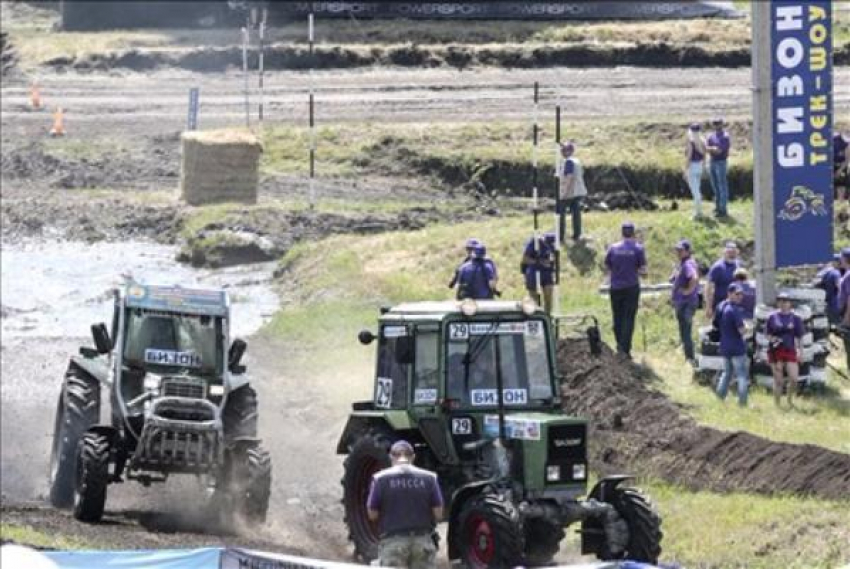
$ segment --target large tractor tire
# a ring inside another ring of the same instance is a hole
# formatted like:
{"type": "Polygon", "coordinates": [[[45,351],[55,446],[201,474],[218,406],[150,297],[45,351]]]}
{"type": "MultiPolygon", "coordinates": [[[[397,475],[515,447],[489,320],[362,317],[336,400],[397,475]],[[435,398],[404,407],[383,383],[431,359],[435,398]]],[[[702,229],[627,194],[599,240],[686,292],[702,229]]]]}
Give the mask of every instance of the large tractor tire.
{"type": "Polygon", "coordinates": [[[523,531],[522,525],[518,512],[512,503],[501,499],[497,494],[483,493],[477,495],[464,504],[457,519],[456,527],[448,529],[454,533],[453,541],[458,545],[460,557],[465,566],[471,569],[507,569],[522,565],[524,556],[523,531]]]}
{"type": "Polygon", "coordinates": [[[526,522],[525,527],[525,565],[539,566],[549,564],[560,549],[560,542],[565,536],[565,532],[559,523],[540,519],[533,519],[526,522]]]}
{"type": "Polygon", "coordinates": [[[50,462],[50,501],[53,506],[59,508],[70,508],[74,503],[74,494],[76,483],[76,458],[79,441],[85,431],[99,420],[100,406],[100,386],[98,381],[86,374],[72,363],[66,372],[62,391],[59,396],[56,412],[50,462]]]}
{"type": "Polygon", "coordinates": [[[229,441],[240,437],[253,438],[257,437],[258,429],[258,408],[256,392],[250,385],[246,385],[229,393],[222,415],[225,438],[229,441]]]}
{"type": "Polygon", "coordinates": [[[103,515],[109,481],[110,441],[106,435],[91,431],[85,433],[80,441],[77,462],[76,490],[74,496],[74,517],[80,521],[89,522],[98,522],[103,515]]]}
{"type": "Polygon", "coordinates": [[[270,453],[259,446],[247,449],[245,456],[245,467],[247,479],[244,488],[244,494],[241,498],[241,508],[243,517],[249,524],[256,525],[265,523],[267,515],[271,490],[272,469],[270,453]]]}
{"type": "Polygon", "coordinates": [[[355,545],[355,556],[368,563],[377,558],[379,537],[377,524],[370,521],[367,516],[366,504],[373,474],[390,466],[389,449],[393,441],[390,435],[380,432],[371,431],[355,440],[344,463],[344,475],[341,481],[344,493],[343,502],[345,513],[345,522],[349,530],[349,538],[355,545]]]}
{"type": "Polygon", "coordinates": [[[629,540],[626,550],[616,555],[609,551],[606,544],[596,556],[602,560],[627,559],[653,564],[657,563],[661,550],[661,542],[663,534],[660,528],[661,521],[659,516],[645,496],[637,489],[626,487],[616,487],[607,497],[607,501],[612,504],[628,525],[629,531],[629,540]]]}

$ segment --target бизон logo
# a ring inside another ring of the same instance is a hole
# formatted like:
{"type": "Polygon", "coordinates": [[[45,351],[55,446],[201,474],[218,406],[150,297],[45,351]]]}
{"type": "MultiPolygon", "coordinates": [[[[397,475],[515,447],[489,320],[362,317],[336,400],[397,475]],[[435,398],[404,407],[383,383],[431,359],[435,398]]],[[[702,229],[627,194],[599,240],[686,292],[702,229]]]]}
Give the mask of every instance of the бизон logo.
{"type": "Polygon", "coordinates": [[[778,216],[781,219],[789,221],[796,221],[800,219],[807,213],[817,216],[821,216],[827,214],[823,196],[814,192],[806,186],[794,186],[790,197],[786,200],[784,205],[778,216]]]}

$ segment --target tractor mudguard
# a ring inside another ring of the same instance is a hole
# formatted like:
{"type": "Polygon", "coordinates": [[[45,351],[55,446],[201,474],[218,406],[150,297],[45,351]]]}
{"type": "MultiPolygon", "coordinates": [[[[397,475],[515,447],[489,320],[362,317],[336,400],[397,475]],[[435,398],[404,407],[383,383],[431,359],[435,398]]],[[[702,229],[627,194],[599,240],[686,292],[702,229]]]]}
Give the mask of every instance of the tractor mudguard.
{"type": "Polygon", "coordinates": [[[86,358],[81,356],[71,356],[69,366],[74,366],[87,375],[96,380],[101,384],[108,388],[110,387],[109,376],[109,370],[105,363],[99,359],[86,358]]]}
{"type": "Polygon", "coordinates": [[[229,375],[229,379],[228,383],[230,391],[234,391],[247,385],[250,383],[250,377],[246,374],[236,374],[232,373],[229,375]]]}
{"type": "Polygon", "coordinates": [[[604,502],[606,501],[608,490],[613,490],[624,481],[634,479],[634,476],[630,475],[618,474],[620,475],[613,475],[602,478],[595,484],[588,496],[589,499],[593,499],[604,502]]]}
{"type": "MultiPolygon", "coordinates": [[[[458,521],[458,517],[465,503],[471,498],[478,494],[487,487],[492,485],[493,481],[489,480],[483,480],[470,483],[460,488],[452,495],[450,512],[448,518],[448,527],[452,529],[458,521]]],[[[452,560],[460,557],[460,552],[458,546],[455,542],[453,532],[448,530],[447,540],[448,544],[448,558],[452,560]]]]}
{"type": "Polygon", "coordinates": [[[386,410],[388,411],[354,411],[349,417],[337,447],[337,454],[348,454],[350,445],[361,434],[373,427],[383,428],[393,432],[408,431],[414,428],[406,411],[386,410]]]}

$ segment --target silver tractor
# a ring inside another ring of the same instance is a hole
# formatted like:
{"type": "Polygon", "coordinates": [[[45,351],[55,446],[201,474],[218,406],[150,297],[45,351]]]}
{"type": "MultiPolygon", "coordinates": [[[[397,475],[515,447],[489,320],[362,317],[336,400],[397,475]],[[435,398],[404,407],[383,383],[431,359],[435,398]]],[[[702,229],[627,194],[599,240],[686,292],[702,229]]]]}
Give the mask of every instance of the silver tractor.
{"type": "Polygon", "coordinates": [[[108,485],[132,479],[146,486],[166,480],[172,474],[195,474],[212,494],[210,503],[224,523],[228,525],[238,518],[252,525],[266,521],[271,483],[271,459],[257,435],[257,397],[240,362],[247,346],[242,339],[229,340],[230,304],[226,291],[189,289],[178,286],[152,286],[130,282],[114,293],[114,312],[110,333],[102,322],[91,327],[95,348],[83,347],[70,359],[57,405],[50,468],[50,502],[57,508],[73,507],[75,519],[97,523],[103,515],[108,485]]]}

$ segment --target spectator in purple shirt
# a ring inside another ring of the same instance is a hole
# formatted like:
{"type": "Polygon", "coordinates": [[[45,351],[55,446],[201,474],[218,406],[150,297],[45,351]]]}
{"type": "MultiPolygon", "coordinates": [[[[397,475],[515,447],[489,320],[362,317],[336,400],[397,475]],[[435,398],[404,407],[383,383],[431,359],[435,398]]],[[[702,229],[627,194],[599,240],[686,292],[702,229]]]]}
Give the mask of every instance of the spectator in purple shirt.
{"type": "Polygon", "coordinates": [[[825,291],[826,312],[830,324],[835,325],[839,324],[841,320],[841,315],[838,303],[838,294],[842,276],[841,269],[841,254],[839,253],[834,255],[833,261],[818,272],[817,276],[814,282],[814,286],[825,291]]]}
{"type": "Polygon", "coordinates": [[[678,324],[680,337],[685,357],[691,365],[695,366],[695,356],[692,335],[693,318],[697,309],[698,299],[699,272],[696,262],[692,259],[690,242],[682,239],[674,248],[679,261],[670,280],[673,284],[671,301],[674,308],[678,324]]]}
{"type": "Polygon", "coordinates": [[[542,305],[547,313],[552,313],[552,298],[555,276],[556,237],[554,232],[549,232],[537,237],[536,244],[533,237],[527,243],[524,250],[521,264],[524,276],[526,289],[533,300],[541,307],[541,292],[542,294],[542,305]]]}
{"type": "Polygon", "coordinates": [[[706,317],[709,321],[713,318],[716,307],[723,301],[725,297],[724,293],[727,289],[728,285],[734,281],[734,272],[740,266],[740,262],[738,258],[738,249],[737,245],[733,240],[726,243],[723,257],[712,265],[707,276],[706,296],[706,317]]]}
{"type": "Polygon", "coordinates": [[[843,340],[844,347],[847,360],[847,369],[850,370],[850,248],[844,248],[841,252],[842,262],[845,272],[840,283],[838,294],[838,306],[841,317],[840,323],[838,329],[843,340]]]}
{"type": "Polygon", "coordinates": [[[618,353],[630,359],[633,333],[640,295],[640,276],[646,275],[647,263],[644,248],[636,239],[634,223],[627,222],[622,224],[621,231],[623,240],[609,247],[604,261],[609,277],[610,289],[609,293],[613,316],[613,325],[618,353]]]}
{"type": "Polygon", "coordinates": [[[834,160],[833,164],[834,172],[834,184],[837,200],[845,200],[847,196],[847,189],[850,184],[850,162],[848,150],[850,143],[842,133],[835,131],[833,139],[833,148],[834,160]]]}
{"type": "Polygon", "coordinates": [[[748,394],[747,346],[744,340],[745,324],[740,307],[743,291],[738,283],[733,283],[728,286],[728,299],[719,305],[714,321],[716,327],[720,333],[720,353],[724,359],[724,368],[717,386],[717,395],[720,399],[725,400],[732,375],[736,375],[739,406],[746,406],[748,394]]]}
{"type": "Polygon", "coordinates": [[[461,300],[465,298],[482,299],[492,299],[496,292],[496,272],[495,265],[486,258],[486,248],[480,244],[473,248],[473,254],[471,258],[462,264],[458,270],[457,289],[457,299],[461,300]]]}
{"type": "Polygon", "coordinates": [[[701,128],[700,123],[692,123],[688,129],[688,139],[685,154],[686,159],[685,174],[694,202],[694,219],[700,218],[702,214],[701,205],[701,182],[704,165],[705,156],[707,152],[705,142],[700,132],[701,128]]]}
{"type": "Polygon", "coordinates": [[[774,381],[773,392],[775,405],[779,407],[783,389],[787,390],[787,397],[789,406],[793,406],[793,395],[796,390],[799,373],[799,362],[802,358],[801,347],[801,340],[804,333],[804,326],[801,318],[792,312],[792,304],[791,297],[786,293],[780,293],[777,298],[779,309],[771,313],[766,323],[765,328],[769,341],[768,358],[771,365],[774,381]],[[785,372],[787,372],[788,383],[785,385],[785,372]]]}
{"type": "Polygon", "coordinates": [[[727,207],[729,196],[727,173],[727,162],[731,145],[730,135],[724,129],[724,119],[719,117],[712,120],[712,125],[715,130],[708,138],[706,148],[709,155],[709,168],[710,180],[715,199],[715,217],[722,218],[728,215],[727,207]]]}
{"type": "Polygon", "coordinates": [[[434,569],[437,550],[436,542],[432,536],[436,524],[442,517],[443,499],[436,474],[413,465],[415,456],[412,444],[400,439],[390,447],[390,457],[392,466],[373,475],[366,506],[368,518],[373,522],[378,522],[380,534],[379,553],[380,565],[386,567],[421,569],[434,569]]]}
{"type": "Polygon", "coordinates": [[[741,286],[743,293],[741,304],[742,313],[745,320],[753,320],[756,303],[756,289],[750,281],[747,270],[742,267],[738,267],[734,273],[734,281],[741,286]]]}

